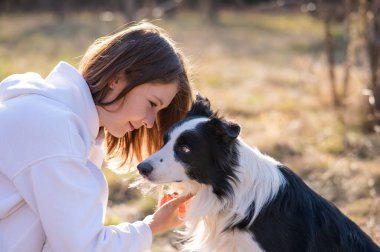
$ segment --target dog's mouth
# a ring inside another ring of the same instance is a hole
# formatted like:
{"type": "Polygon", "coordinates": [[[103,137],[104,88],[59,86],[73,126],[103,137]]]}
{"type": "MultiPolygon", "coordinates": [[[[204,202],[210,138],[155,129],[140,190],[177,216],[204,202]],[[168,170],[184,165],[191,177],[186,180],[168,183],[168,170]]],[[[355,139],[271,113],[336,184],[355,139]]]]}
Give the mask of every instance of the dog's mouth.
{"type": "Polygon", "coordinates": [[[161,180],[153,178],[150,176],[139,174],[146,180],[147,180],[152,183],[155,184],[160,185],[158,184],[163,184],[180,183],[184,181],[182,180],[161,180]]]}
{"type": "Polygon", "coordinates": [[[161,185],[159,184],[163,184],[180,183],[184,181],[182,180],[158,180],[153,178],[149,176],[143,175],[141,175],[143,178],[154,184],[161,185]]]}

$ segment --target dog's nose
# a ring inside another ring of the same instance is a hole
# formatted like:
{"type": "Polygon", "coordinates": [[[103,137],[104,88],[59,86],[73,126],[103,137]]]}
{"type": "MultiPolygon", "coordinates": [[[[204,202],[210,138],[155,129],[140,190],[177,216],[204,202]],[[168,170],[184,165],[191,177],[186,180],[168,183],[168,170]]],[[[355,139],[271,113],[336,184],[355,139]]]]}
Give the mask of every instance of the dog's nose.
{"type": "Polygon", "coordinates": [[[144,176],[148,176],[153,170],[153,166],[152,165],[148,163],[143,162],[141,163],[137,166],[137,168],[140,174],[144,176]]]}

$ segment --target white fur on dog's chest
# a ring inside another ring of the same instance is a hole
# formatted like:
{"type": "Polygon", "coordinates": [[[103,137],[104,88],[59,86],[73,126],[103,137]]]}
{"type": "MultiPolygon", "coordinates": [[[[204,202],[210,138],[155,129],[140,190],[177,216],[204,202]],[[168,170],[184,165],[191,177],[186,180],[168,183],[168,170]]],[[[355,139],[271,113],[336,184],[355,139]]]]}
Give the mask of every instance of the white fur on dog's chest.
{"type": "Polygon", "coordinates": [[[234,231],[228,231],[224,234],[217,238],[215,242],[215,248],[211,251],[216,252],[266,252],[260,248],[259,244],[254,241],[250,233],[237,230],[234,231]]]}
{"type": "Polygon", "coordinates": [[[230,224],[235,212],[220,213],[220,209],[225,209],[225,202],[219,200],[213,196],[212,188],[205,185],[201,185],[193,182],[184,182],[176,185],[176,189],[184,192],[185,194],[190,193],[196,194],[188,206],[186,217],[186,232],[188,237],[191,237],[189,242],[185,243],[183,247],[184,251],[221,252],[265,252],[255,240],[251,232],[237,229],[224,230],[230,224]]]}
{"type": "Polygon", "coordinates": [[[221,227],[217,222],[212,220],[208,220],[207,223],[201,220],[198,224],[196,229],[191,238],[191,242],[184,244],[184,251],[216,252],[265,252],[255,240],[251,232],[243,231],[238,229],[223,231],[221,227]],[[216,224],[215,226],[212,224],[216,224]]]}

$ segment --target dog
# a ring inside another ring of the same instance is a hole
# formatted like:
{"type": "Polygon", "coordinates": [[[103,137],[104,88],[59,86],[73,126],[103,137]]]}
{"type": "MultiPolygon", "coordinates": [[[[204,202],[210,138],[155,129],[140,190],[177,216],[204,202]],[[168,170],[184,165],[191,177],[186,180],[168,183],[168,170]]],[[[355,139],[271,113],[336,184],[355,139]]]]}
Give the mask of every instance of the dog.
{"type": "Polygon", "coordinates": [[[176,184],[182,188],[184,193],[191,193],[195,195],[189,203],[185,218],[185,234],[187,238],[182,246],[184,251],[251,252],[333,252],[379,252],[380,248],[353,222],[332,204],[307,186],[302,179],[284,165],[248,145],[239,137],[240,126],[234,122],[228,121],[211,110],[209,99],[197,96],[185,118],[172,126],[164,136],[164,146],[137,166],[140,174],[146,179],[156,184],[176,184]]]}

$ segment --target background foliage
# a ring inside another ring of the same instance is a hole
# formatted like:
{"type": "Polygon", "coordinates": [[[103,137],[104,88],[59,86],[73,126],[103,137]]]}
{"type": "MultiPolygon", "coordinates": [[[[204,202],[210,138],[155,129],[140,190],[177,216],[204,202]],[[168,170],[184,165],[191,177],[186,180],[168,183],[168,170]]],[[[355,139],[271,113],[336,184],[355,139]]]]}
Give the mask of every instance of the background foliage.
{"type": "MultiPolygon", "coordinates": [[[[175,13],[161,12],[161,19],[156,19],[152,11],[166,1],[146,3],[141,0],[136,9],[136,20],[147,17],[167,30],[188,57],[191,67],[195,89],[211,100],[213,107],[229,118],[242,125],[242,136],[250,144],[273,156],[290,167],[305,179],[310,186],[335,204],[355,221],[375,240],[380,244],[380,137],[375,131],[376,119],[367,117],[374,114],[373,104],[369,102],[373,96],[371,66],[365,41],[357,42],[356,38],[366,38],[365,34],[354,36],[347,32],[347,16],[344,9],[335,19],[327,20],[316,8],[324,2],[282,1],[220,1],[216,16],[210,16],[206,6],[197,6],[193,1],[177,1],[175,13]],[[342,94],[347,67],[349,61],[349,84],[338,105],[333,100],[331,71],[334,71],[336,92],[342,94]],[[349,41],[357,43],[351,53],[352,60],[347,60],[349,41]],[[330,57],[335,58],[332,66],[330,57]],[[327,30],[326,21],[330,22],[327,30]]],[[[35,71],[45,77],[58,61],[64,60],[76,66],[88,46],[98,37],[109,34],[125,26],[130,19],[121,6],[127,1],[96,1],[88,1],[60,1],[76,7],[58,6],[56,10],[42,5],[52,1],[12,1],[0,0],[0,80],[13,73],[35,71]]],[[[140,219],[153,211],[156,201],[153,195],[143,195],[139,190],[128,188],[133,174],[117,174],[105,169],[110,189],[110,200],[107,224],[140,219]]],[[[170,245],[174,234],[168,233],[155,239],[153,251],[177,251],[170,245]]],[[[360,17],[359,2],[355,2],[349,13],[354,21],[360,17]]],[[[350,31],[360,31],[358,23],[353,22],[350,31]]],[[[367,1],[368,6],[376,1],[367,1]]]]}

